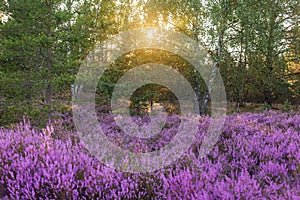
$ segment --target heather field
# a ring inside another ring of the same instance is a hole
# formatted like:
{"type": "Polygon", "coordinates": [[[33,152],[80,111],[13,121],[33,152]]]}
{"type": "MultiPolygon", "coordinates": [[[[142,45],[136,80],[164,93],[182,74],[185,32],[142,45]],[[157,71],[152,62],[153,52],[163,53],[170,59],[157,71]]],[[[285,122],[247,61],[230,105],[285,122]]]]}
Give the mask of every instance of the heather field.
{"type": "MultiPolygon", "coordinates": [[[[258,114],[249,113],[241,114],[233,114],[227,117],[219,139],[211,152],[203,158],[199,157],[197,147],[201,145],[201,141],[209,125],[210,118],[203,116],[196,121],[198,130],[194,143],[185,155],[169,166],[151,173],[127,173],[114,170],[103,165],[89,153],[74,131],[69,120],[51,122],[44,130],[36,130],[25,120],[19,125],[10,129],[0,129],[0,197],[4,199],[300,199],[300,112],[283,113],[272,111],[266,111],[258,114]]],[[[101,126],[109,138],[116,144],[135,152],[144,152],[156,150],[170,141],[178,128],[179,116],[170,116],[160,134],[155,137],[142,140],[131,137],[127,137],[117,128],[112,116],[108,114],[100,116],[101,126]]]]}
{"type": "Polygon", "coordinates": [[[178,200],[300,200],[300,0],[90,0],[0,0],[0,200],[178,200]]]}

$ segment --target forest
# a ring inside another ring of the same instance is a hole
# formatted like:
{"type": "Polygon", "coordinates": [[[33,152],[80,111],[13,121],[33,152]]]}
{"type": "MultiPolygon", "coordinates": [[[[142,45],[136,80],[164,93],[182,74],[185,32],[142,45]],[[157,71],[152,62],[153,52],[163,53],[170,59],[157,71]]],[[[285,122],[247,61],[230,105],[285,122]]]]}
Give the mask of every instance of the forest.
{"type": "Polygon", "coordinates": [[[296,199],[300,197],[300,0],[88,0],[0,0],[0,198],[9,199],[296,199]]]}
{"type": "MultiPolygon", "coordinates": [[[[275,104],[284,104],[299,105],[300,100],[299,29],[299,2],[294,0],[288,1],[242,1],[234,1],[224,0],[203,2],[195,1],[98,1],[81,1],[73,0],[61,1],[55,0],[43,1],[39,0],[29,1],[3,1],[0,8],[1,19],[0,28],[1,45],[0,53],[1,95],[0,108],[0,126],[19,122],[25,116],[30,118],[35,125],[45,125],[49,117],[53,118],[63,115],[70,115],[71,95],[72,87],[79,69],[90,51],[94,48],[96,44],[104,41],[111,35],[135,28],[155,27],[171,29],[184,34],[196,41],[207,50],[217,64],[226,89],[227,100],[233,104],[233,111],[249,103],[270,105],[275,104]]],[[[145,49],[131,52],[121,57],[109,67],[106,73],[99,82],[97,89],[97,101],[102,105],[108,104],[115,84],[122,74],[135,66],[151,62],[157,62],[170,66],[181,72],[196,90],[200,106],[207,87],[198,72],[193,72],[193,67],[183,59],[171,52],[145,49]]],[[[162,88],[153,88],[146,93],[147,88],[137,90],[132,100],[136,103],[149,105],[150,100],[167,105],[174,104],[172,94],[162,88]]]]}

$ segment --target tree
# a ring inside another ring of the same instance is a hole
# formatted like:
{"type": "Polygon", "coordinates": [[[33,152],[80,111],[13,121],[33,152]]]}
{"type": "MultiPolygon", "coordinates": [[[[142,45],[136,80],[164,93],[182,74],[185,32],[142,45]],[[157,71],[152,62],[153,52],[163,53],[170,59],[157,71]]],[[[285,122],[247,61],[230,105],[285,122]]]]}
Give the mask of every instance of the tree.
{"type": "Polygon", "coordinates": [[[36,119],[45,122],[50,118],[54,112],[65,106],[59,106],[68,102],[71,99],[64,97],[64,103],[60,97],[70,89],[64,85],[69,85],[74,79],[76,71],[80,65],[80,61],[92,44],[89,40],[90,29],[89,28],[90,22],[84,21],[83,17],[89,10],[90,4],[84,3],[76,6],[77,1],[71,0],[64,1],[60,0],[48,0],[44,1],[36,0],[31,1],[27,0],[20,0],[16,1],[11,1],[3,6],[4,11],[10,14],[11,19],[6,23],[0,25],[1,50],[0,59],[1,66],[0,70],[4,78],[3,88],[1,96],[5,104],[0,106],[4,117],[2,123],[13,122],[20,119],[23,115],[27,115],[36,119]],[[81,26],[85,22],[86,28],[81,26]]]}
{"type": "Polygon", "coordinates": [[[280,101],[279,97],[289,95],[287,80],[284,78],[287,68],[285,57],[291,49],[290,45],[293,40],[290,36],[289,32],[297,27],[297,23],[290,23],[298,18],[297,10],[299,10],[299,6],[296,1],[265,1],[263,2],[254,0],[248,1],[230,1],[222,0],[220,1],[210,1],[208,4],[208,16],[211,20],[211,24],[214,31],[208,31],[211,38],[220,38],[223,34],[223,43],[222,48],[224,53],[220,60],[220,69],[224,76],[226,86],[231,85],[227,90],[232,98],[239,104],[255,94],[257,99],[263,102],[270,104],[275,100],[280,101]]]}

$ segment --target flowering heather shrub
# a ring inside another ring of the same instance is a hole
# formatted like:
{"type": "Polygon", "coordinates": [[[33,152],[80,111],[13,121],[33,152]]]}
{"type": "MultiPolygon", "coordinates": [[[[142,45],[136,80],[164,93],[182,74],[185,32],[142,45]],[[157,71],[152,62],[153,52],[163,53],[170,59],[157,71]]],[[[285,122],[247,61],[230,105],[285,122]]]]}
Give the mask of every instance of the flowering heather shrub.
{"type": "MultiPolygon", "coordinates": [[[[283,113],[270,111],[259,114],[234,114],[227,117],[226,122],[218,142],[210,153],[205,158],[198,158],[196,146],[201,145],[201,141],[209,124],[209,117],[203,117],[197,121],[198,131],[195,144],[191,148],[183,157],[170,166],[152,173],[129,173],[119,172],[104,166],[89,153],[74,132],[65,128],[64,122],[55,121],[42,131],[34,130],[26,121],[14,130],[0,129],[0,198],[7,199],[300,199],[300,113],[283,113]]],[[[107,114],[99,117],[103,129],[109,138],[122,147],[131,149],[132,151],[143,152],[155,150],[167,144],[176,133],[180,119],[175,116],[169,117],[161,134],[149,139],[137,139],[133,137],[126,137],[116,126],[111,115],[107,114]]]]}

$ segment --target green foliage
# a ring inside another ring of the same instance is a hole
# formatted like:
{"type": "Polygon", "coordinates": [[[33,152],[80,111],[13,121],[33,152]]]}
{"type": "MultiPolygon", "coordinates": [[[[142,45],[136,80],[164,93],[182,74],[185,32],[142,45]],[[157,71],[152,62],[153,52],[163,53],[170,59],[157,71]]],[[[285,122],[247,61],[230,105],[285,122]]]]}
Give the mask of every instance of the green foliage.
{"type": "MultiPolygon", "coordinates": [[[[189,36],[201,44],[217,62],[226,88],[227,95],[229,100],[242,104],[246,102],[266,103],[264,109],[270,109],[270,104],[281,102],[288,98],[294,102],[299,101],[300,75],[296,75],[291,79],[285,75],[289,72],[288,67],[291,62],[296,63],[299,58],[300,33],[299,28],[299,2],[292,0],[275,1],[269,0],[264,1],[254,0],[229,1],[225,0],[201,1],[192,0],[138,1],[135,5],[131,1],[101,0],[83,1],[71,0],[67,1],[57,0],[50,1],[30,0],[0,2],[0,13],[10,13],[10,20],[5,23],[0,22],[0,117],[0,126],[18,122],[25,114],[38,124],[44,124],[53,113],[70,111],[71,98],[70,90],[80,66],[90,51],[96,44],[105,40],[111,35],[133,28],[158,26],[163,28],[170,27],[189,36]],[[217,43],[222,51],[220,55],[215,51],[217,43]],[[220,38],[224,39],[218,44],[220,38]]],[[[199,73],[195,73],[191,64],[173,53],[161,50],[143,49],[122,56],[112,63],[99,81],[96,102],[101,105],[108,104],[116,83],[126,72],[134,67],[151,62],[171,66],[183,75],[199,93],[200,100],[207,88],[199,73]]],[[[162,87],[145,86],[142,90],[138,90],[132,98],[132,106],[139,109],[147,107],[150,100],[178,107],[175,96],[169,91],[162,87]]],[[[285,102],[282,109],[287,112],[292,108],[290,102],[285,102]]]]}
{"type": "Polygon", "coordinates": [[[63,102],[68,106],[70,99],[70,87],[74,80],[81,61],[87,53],[92,44],[89,38],[91,30],[87,26],[94,27],[88,18],[92,2],[79,4],[75,1],[71,0],[66,3],[60,0],[51,1],[27,0],[22,1],[11,1],[3,7],[6,13],[11,13],[11,20],[4,24],[0,24],[0,41],[1,39],[0,52],[1,88],[0,95],[1,100],[0,109],[1,116],[0,125],[17,122],[25,115],[31,118],[37,124],[44,124],[54,112],[59,112],[58,106],[63,102]]]}
{"type": "Polygon", "coordinates": [[[291,103],[288,99],[286,99],[283,104],[281,108],[281,111],[284,112],[288,112],[292,110],[293,108],[292,104],[291,103]]]}
{"type": "Polygon", "coordinates": [[[272,106],[266,102],[264,102],[263,106],[263,110],[271,110],[272,108],[272,106]]]}

